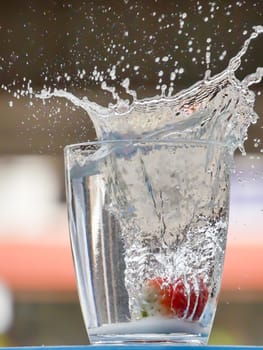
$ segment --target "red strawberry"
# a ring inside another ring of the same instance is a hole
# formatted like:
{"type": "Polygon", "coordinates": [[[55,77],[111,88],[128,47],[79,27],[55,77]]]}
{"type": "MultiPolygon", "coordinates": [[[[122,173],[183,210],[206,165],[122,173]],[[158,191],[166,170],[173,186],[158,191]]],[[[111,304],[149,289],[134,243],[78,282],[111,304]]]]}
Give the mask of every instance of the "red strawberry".
{"type": "Polygon", "coordinates": [[[171,306],[171,300],[173,293],[173,288],[171,284],[167,282],[167,279],[163,279],[159,277],[158,278],[152,279],[147,282],[148,285],[150,289],[154,289],[158,295],[160,304],[166,306],[164,307],[170,308],[171,306]]]}
{"type": "Polygon", "coordinates": [[[182,280],[180,279],[176,281],[173,286],[173,293],[171,303],[171,307],[173,311],[177,316],[178,318],[182,318],[185,316],[185,312],[187,308],[187,303],[188,297],[186,293],[186,289],[184,284],[182,280]]]}
{"type": "Polygon", "coordinates": [[[209,295],[208,289],[202,277],[200,277],[199,282],[199,293],[198,302],[193,318],[194,321],[199,319],[202,314],[208,299],[209,295]]]}
{"type": "Polygon", "coordinates": [[[209,294],[207,286],[204,282],[201,276],[198,281],[198,293],[196,294],[192,280],[188,281],[188,286],[186,287],[182,279],[178,279],[175,283],[173,287],[173,294],[171,306],[174,312],[178,318],[191,318],[191,315],[194,321],[198,320],[201,316],[208,299],[209,294]],[[188,303],[188,295],[189,297],[189,306],[188,303]]]}
{"type": "Polygon", "coordinates": [[[186,317],[188,318],[192,316],[196,303],[197,297],[192,281],[189,282],[190,293],[190,297],[188,311],[186,317]]]}
{"type": "Polygon", "coordinates": [[[199,319],[201,316],[208,299],[209,294],[208,289],[201,276],[198,281],[198,290],[196,293],[192,280],[189,281],[187,287],[181,277],[174,282],[168,282],[167,278],[156,277],[158,278],[148,280],[146,286],[143,291],[145,302],[143,309],[145,315],[152,315],[156,313],[159,313],[163,315],[174,315],[179,318],[191,319],[195,321],[199,319]]]}

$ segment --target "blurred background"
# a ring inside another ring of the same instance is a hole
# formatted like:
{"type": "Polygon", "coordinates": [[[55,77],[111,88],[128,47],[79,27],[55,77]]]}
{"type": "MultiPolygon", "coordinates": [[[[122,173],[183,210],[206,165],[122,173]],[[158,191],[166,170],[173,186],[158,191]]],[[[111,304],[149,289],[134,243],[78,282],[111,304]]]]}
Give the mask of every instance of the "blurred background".
{"type": "MultiPolygon", "coordinates": [[[[87,96],[98,103],[107,104],[109,97],[100,90],[100,82],[95,79],[94,70],[104,71],[104,79],[114,86],[126,77],[130,77],[131,87],[137,91],[139,97],[152,96],[160,92],[160,85],[168,82],[174,65],[183,68],[174,85],[175,92],[185,88],[203,77],[207,68],[206,55],[210,51],[212,75],[221,71],[227,66],[229,59],[235,55],[251,32],[253,25],[263,24],[262,1],[177,1],[134,1],[130,0],[88,1],[24,1],[0,2],[0,346],[87,344],[88,340],[84,328],[77,293],[69,241],[64,182],[63,148],[67,144],[93,140],[96,136],[88,115],[83,111],[64,100],[52,99],[44,102],[32,96],[32,89],[37,92],[46,87],[66,89],[78,96],[87,96]],[[114,66],[117,70],[116,79],[106,69],[114,66]]],[[[262,83],[251,88],[257,96],[255,109],[260,117],[257,124],[251,126],[245,148],[248,154],[244,156],[238,151],[236,157],[236,170],[233,175],[229,235],[222,289],[214,327],[210,340],[210,344],[224,344],[263,345],[263,167],[262,156],[263,100],[262,83]]],[[[253,72],[263,63],[261,38],[251,44],[237,75],[241,77],[253,72]]]]}

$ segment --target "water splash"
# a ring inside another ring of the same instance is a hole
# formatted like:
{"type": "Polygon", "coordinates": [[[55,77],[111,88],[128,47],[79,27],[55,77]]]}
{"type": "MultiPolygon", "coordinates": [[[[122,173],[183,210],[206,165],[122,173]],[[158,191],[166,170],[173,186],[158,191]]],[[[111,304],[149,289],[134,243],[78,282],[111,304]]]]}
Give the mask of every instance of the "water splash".
{"type": "MultiPolygon", "coordinates": [[[[228,144],[233,151],[238,147],[244,152],[243,145],[247,137],[247,131],[249,126],[256,121],[258,117],[254,110],[255,94],[248,88],[253,84],[259,83],[263,75],[263,68],[259,67],[256,71],[240,81],[235,74],[240,67],[242,58],[246,53],[251,42],[263,33],[263,26],[253,26],[253,31],[240,50],[229,62],[228,66],[220,73],[211,77],[211,71],[209,70],[210,56],[207,55],[207,70],[204,79],[172,96],[166,85],[161,86],[161,95],[145,99],[138,99],[135,91],[129,89],[129,79],[125,79],[121,85],[132,99],[121,99],[114,87],[109,87],[106,82],[102,82],[101,88],[110,92],[115,103],[109,104],[107,108],[89,100],[87,97],[79,98],[69,92],[62,90],[44,90],[36,96],[45,100],[53,96],[66,98],[75,105],[84,109],[90,117],[94,125],[98,139],[118,139],[141,138],[170,139],[175,138],[211,140],[228,144]]],[[[210,53],[210,47],[207,52],[210,53]]]]}

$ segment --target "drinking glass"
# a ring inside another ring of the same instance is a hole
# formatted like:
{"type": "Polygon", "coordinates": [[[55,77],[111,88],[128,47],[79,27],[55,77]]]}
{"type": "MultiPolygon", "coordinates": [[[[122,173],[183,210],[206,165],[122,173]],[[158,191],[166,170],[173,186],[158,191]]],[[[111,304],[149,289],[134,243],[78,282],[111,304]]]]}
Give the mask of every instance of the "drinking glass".
{"type": "Polygon", "coordinates": [[[66,146],[65,152],[66,186],[71,244],[81,307],[88,335],[91,343],[132,343],[140,342],[202,344],[207,343],[215,314],[223,267],[228,226],[229,206],[229,181],[232,155],[224,144],[203,140],[177,140],[127,140],[91,142],[66,146]]]}

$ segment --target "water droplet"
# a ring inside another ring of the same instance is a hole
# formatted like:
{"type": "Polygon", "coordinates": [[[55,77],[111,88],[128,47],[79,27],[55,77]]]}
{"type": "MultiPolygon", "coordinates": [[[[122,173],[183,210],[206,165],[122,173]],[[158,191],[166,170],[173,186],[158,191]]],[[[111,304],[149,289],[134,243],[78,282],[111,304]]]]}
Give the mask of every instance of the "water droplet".
{"type": "Polygon", "coordinates": [[[184,72],[184,68],[180,67],[182,68],[179,68],[178,72],[179,74],[183,74],[184,72]]]}
{"type": "Polygon", "coordinates": [[[171,72],[170,77],[170,81],[174,81],[176,77],[176,76],[175,72],[171,72]]]}

